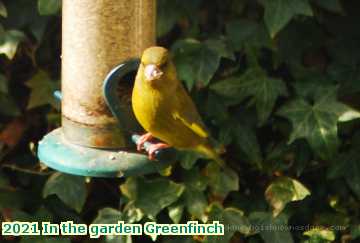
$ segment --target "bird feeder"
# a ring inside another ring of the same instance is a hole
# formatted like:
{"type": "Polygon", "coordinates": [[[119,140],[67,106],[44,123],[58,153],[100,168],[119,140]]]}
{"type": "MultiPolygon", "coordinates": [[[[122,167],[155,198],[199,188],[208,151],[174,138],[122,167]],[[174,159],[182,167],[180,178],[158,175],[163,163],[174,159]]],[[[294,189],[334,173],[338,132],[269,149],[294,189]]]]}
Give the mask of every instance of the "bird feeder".
{"type": "MultiPolygon", "coordinates": [[[[104,0],[100,1],[88,0],[62,0],[62,89],[61,93],[62,111],[62,126],[48,134],[39,142],[38,155],[40,161],[50,167],[63,172],[85,176],[114,177],[151,173],[165,167],[165,164],[154,161],[149,161],[146,155],[132,152],[129,142],[131,137],[136,141],[138,137],[132,134],[139,130],[130,107],[131,85],[126,85],[125,76],[135,72],[139,64],[139,57],[144,49],[155,44],[155,15],[156,11],[155,0],[104,0]]],[[[165,151],[158,156],[167,158],[167,152],[171,155],[173,151],[165,151]]]]}

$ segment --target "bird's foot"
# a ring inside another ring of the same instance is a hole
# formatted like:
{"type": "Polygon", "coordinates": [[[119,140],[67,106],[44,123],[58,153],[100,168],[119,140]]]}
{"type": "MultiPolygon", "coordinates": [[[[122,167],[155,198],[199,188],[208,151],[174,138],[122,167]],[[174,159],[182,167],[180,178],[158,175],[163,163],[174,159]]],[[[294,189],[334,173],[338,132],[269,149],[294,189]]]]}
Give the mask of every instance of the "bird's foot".
{"type": "Polygon", "coordinates": [[[139,138],[137,145],[137,150],[140,151],[143,149],[144,149],[144,143],[152,139],[153,137],[151,133],[147,133],[143,135],[139,138]]]}
{"type": "Polygon", "coordinates": [[[163,143],[156,143],[158,144],[154,144],[149,147],[148,152],[148,158],[151,160],[155,160],[155,152],[160,149],[169,148],[170,146],[170,145],[163,143]]]}

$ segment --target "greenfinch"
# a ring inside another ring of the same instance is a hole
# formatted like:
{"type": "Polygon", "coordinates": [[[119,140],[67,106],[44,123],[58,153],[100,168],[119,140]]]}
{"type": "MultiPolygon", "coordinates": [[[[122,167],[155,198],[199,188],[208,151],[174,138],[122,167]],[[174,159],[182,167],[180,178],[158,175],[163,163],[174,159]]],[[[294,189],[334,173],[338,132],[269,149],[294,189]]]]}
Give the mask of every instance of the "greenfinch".
{"type": "Polygon", "coordinates": [[[142,127],[148,132],[140,138],[138,145],[138,150],[142,149],[143,143],[154,137],[164,142],[152,145],[149,150],[149,158],[154,160],[154,153],[157,149],[169,147],[173,147],[180,150],[192,150],[218,162],[223,166],[224,162],[211,144],[209,138],[209,134],[192,100],[179,80],[178,80],[175,66],[170,57],[168,50],[162,47],[155,46],[147,49],[143,52],[140,65],[138,69],[132,95],[132,106],[135,116],[142,127]]]}

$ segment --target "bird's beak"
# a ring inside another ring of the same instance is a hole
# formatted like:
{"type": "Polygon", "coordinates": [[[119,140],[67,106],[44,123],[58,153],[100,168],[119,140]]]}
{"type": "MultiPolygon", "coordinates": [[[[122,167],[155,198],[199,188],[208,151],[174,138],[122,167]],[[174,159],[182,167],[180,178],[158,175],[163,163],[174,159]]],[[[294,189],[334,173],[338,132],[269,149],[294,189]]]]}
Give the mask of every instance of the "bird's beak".
{"type": "Polygon", "coordinates": [[[153,81],[159,79],[163,74],[163,73],[156,65],[152,64],[149,64],[145,66],[144,73],[145,79],[148,81],[153,81]]]}

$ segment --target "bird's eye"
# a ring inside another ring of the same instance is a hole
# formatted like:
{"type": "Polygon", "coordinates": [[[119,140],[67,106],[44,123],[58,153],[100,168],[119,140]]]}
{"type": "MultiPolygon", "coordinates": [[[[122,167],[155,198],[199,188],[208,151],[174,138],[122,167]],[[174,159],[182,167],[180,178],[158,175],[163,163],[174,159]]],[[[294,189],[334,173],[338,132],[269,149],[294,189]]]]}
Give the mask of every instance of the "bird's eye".
{"type": "Polygon", "coordinates": [[[158,67],[162,70],[164,70],[166,67],[168,63],[167,62],[165,62],[163,63],[158,67]]]}

